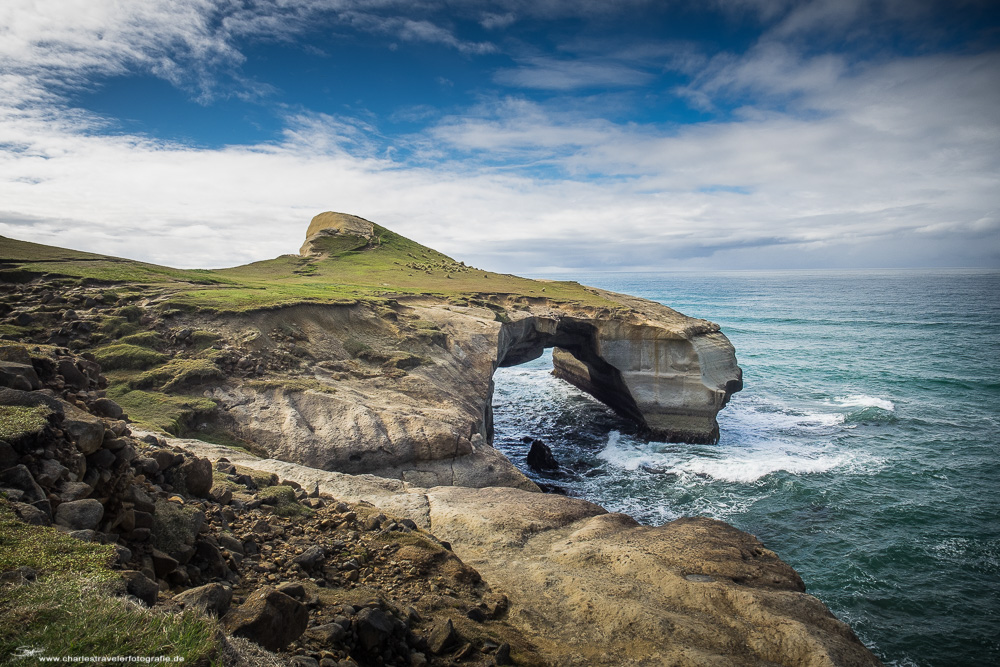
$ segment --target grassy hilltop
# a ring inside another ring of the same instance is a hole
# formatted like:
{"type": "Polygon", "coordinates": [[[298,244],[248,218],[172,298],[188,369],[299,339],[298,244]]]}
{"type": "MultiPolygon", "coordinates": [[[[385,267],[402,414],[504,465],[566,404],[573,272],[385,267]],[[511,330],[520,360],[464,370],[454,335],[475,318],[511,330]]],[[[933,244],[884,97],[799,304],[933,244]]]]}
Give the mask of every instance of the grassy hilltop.
{"type": "Polygon", "coordinates": [[[414,295],[425,295],[458,300],[493,295],[513,295],[531,298],[544,298],[557,303],[573,303],[609,307],[614,305],[574,282],[538,281],[476,269],[376,224],[371,238],[351,235],[330,236],[317,240],[313,247],[319,252],[310,256],[288,255],[231,268],[215,270],[186,270],[37,244],[0,237],[0,281],[15,282],[41,276],[61,284],[70,281],[130,285],[168,307],[206,312],[236,313],[302,303],[349,303],[414,295]]]}

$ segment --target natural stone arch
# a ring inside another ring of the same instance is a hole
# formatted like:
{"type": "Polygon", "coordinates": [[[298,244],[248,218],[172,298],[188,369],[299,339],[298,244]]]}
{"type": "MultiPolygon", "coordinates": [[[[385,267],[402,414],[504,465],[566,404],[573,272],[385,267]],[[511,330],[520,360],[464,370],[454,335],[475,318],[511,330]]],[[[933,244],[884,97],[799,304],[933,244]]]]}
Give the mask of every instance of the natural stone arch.
{"type": "MultiPolygon", "coordinates": [[[[650,434],[663,440],[702,443],[717,443],[719,434],[716,416],[732,395],[743,387],[731,344],[716,328],[678,332],[647,322],[597,316],[592,318],[566,317],[557,318],[527,317],[504,325],[499,333],[496,367],[510,367],[538,358],[546,348],[555,348],[553,355],[554,374],[587,392],[623,416],[636,422],[650,434]]],[[[487,439],[493,442],[492,405],[486,409],[487,439]]]]}

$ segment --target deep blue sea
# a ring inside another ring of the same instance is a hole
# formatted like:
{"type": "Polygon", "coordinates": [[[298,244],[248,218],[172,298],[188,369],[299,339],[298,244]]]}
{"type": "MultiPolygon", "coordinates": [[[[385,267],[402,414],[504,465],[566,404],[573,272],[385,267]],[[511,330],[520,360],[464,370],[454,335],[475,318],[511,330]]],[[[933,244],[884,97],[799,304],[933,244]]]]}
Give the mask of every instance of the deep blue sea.
{"type": "Polygon", "coordinates": [[[548,275],[659,301],[683,313],[717,322],[735,346],[746,386],[720,415],[721,439],[717,445],[668,444],[640,439],[631,425],[588,396],[551,376],[551,354],[528,364],[496,371],[495,444],[530,476],[654,525],[682,516],[705,515],[721,519],[755,535],[801,573],[809,592],[824,601],[889,666],[999,665],[1000,656],[1000,271],[926,271],[673,273],[548,275]],[[525,468],[523,436],[540,438],[550,445],[563,469],[543,478],[525,468]]]}

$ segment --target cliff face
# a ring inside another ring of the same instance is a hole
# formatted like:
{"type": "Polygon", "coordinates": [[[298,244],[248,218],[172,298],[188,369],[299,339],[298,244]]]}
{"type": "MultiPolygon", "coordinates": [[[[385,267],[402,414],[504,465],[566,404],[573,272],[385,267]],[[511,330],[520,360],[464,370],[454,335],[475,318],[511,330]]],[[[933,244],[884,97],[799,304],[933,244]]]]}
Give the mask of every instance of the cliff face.
{"type": "MultiPolygon", "coordinates": [[[[877,665],[875,657],[816,599],[804,594],[800,577],[751,536],[719,522],[697,518],[649,528],[583,500],[543,493],[491,446],[493,374],[498,367],[522,363],[554,347],[555,372],[664,439],[711,443],[719,435],[715,417],[742,382],[732,346],[716,325],[643,300],[562,282],[542,282],[479,271],[354,216],[324,214],[313,220],[302,254],[220,271],[184,271],[0,239],[1,337],[32,347],[42,344],[81,351],[81,362],[50,368],[54,388],[72,387],[84,362],[104,369],[108,387],[91,391],[84,377],[77,398],[91,403],[111,399],[140,424],[212,438],[238,439],[257,455],[192,439],[169,442],[227,468],[233,463],[328,493],[328,500],[369,503],[451,542],[455,553],[511,599],[507,619],[551,664],[638,665],[877,665]]],[[[5,365],[0,381],[37,390],[31,366],[16,358],[5,365]]],[[[445,591],[439,609],[456,608],[445,591]]]]}
{"type": "MultiPolygon", "coordinates": [[[[492,439],[492,374],[498,366],[517,364],[540,355],[545,347],[557,347],[556,372],[664,438],[701,442],[717,438],[716,414],[739,386],[740,374],[731,345],[714,325],[644,303],[646,312],[631,310],[620,312],[549,304],[541,300],[506,309],[505,321],[498,321],[495,309],[479,306],[459,306],[428,298],[400,300],[389,310],[362,305],[345,307],[297,306],[254,316],[255,329],[262,333],[253,343],[255,355],[271,355],[279,344],[269,333],[292,326],[302,334],[295,351],[310,362],[307,373],[313,388],[290,391],[280,383],[234,383],[213,388],[211,396],[222,405],[227,430],[264,447],[274,457],[328,470],[395,477],[421,485],[501,486],[534,487],[490,446],[492,439]]],[[[217,328],[246,327],[246,318],[210,321],[217,328]]]]}

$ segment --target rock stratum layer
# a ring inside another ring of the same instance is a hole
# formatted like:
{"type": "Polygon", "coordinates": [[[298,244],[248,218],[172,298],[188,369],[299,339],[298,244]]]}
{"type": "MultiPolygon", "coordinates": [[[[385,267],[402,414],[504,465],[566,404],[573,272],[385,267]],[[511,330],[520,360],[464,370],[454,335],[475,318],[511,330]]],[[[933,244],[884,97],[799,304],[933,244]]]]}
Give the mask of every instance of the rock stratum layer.
{"type": "MultiPolygon", "coordinates": [[[[683,315],[665,306],[620,294],[583,287],[601,306],[558,301],[541,296],[494,294],[470,301],[401,295],[387,304],[339,306],[293,306],[251,316],[256,333],[249,347],[256,357],[273,355],[283,344],[282,331],[295,331],[295,354],[315,362],[307,371],[317,390],[290,392],[279,383],[263,388],[251,383],[218,387],[211,396],[225,408],[229,428],[245,439],[262,445],[274,457],[328,470],[395,477],[424,486],[442,485],[534,487],[492,448],[492,376],[497,367],[517,365],[540,356],[545,348],[556,348],[555,373],[645,427],[653,436],[671,441],[712,442],[718,440],[717,414],[743,383],[733,347],[716,324],[683,315]],[[373,365],[383,371],[387,365],[400,374],[373,373],[373,365]]],[[[365,246],[375,234],[371,223],[350,215],[325,213],[313,218],[302,253],[325,258],[331,248],[365,246]]],[[[200,324],[240,334],[233,327],[246,327],[248,319],[217,318],[200,324]]]]}

